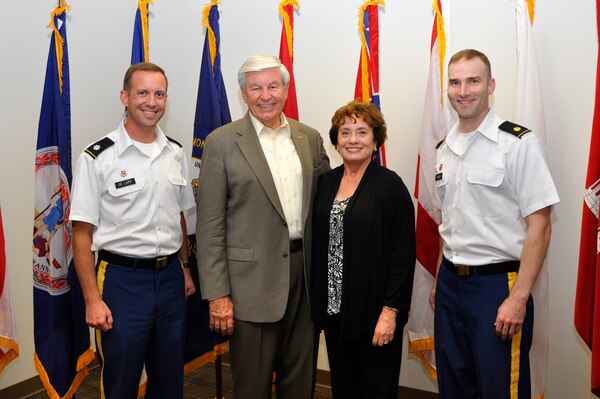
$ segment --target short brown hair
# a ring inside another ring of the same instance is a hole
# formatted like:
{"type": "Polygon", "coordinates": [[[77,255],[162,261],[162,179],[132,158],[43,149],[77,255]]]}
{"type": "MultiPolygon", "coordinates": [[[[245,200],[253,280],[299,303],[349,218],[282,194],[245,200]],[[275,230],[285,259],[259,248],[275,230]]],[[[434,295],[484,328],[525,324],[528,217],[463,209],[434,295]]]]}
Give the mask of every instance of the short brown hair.
{"type": "Polygon", "coordinates": [[[473,49],[465,49],[456,53],[451,57],[449,62],[448,67],[454,63],[463,60],[470,60],[475,58],[479,58],[484,64],[487,70],[488,74],[488,78],[491,78],[492,74],[491,73],[491,64],[487,56],[483,53],[477,50],[473,49]]]}
{"type": "Polygon", "coordinates": [[[152,63],[146,62],[142,62],[140,63],[134,64],[129,67],[125,74],[123,82],[123,90],[128,91],[131,87],[131,79],[134,73],[138,71],[157,72],[161,73],[165,79],[166,87],[168,89],[168,80],[166,75],[163,69],[157,65],[152,63]]]}
{"type": "Polygon", "coordinates": [[[354,120],[358,118],[363,120],[373,129],[374,139],[378,150],[387,138],[386,130],[387,130],[386,124],[383,116],[380,110],[372,103],[363,103],[359,101],[353,101],[337,110],[331,120],[332,125],[329,132],[330,139],[333,145],[337,147],[338,141],[338,132],[340,127],[344,124],[347,119],[354,120]]]}

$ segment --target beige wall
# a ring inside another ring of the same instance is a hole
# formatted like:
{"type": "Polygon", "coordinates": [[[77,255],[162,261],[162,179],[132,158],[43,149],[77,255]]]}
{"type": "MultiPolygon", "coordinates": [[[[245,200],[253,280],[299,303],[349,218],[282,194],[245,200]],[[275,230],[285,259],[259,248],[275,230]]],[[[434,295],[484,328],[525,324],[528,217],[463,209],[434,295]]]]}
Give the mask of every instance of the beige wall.
{"type": "MultiPolygon", "coordinates": [[[[589,398],[589,352],[573,330],[573,312],[583,188],[587,161],[593,105],[597,43],[594,1],[588,0],[573,2],[539,0],[534,28],[543,83],[550,164],[562,201],[555,209],[553,237],[549,254],[551,297],[549,374],[546,398],[589,398]]],[[[0,375],[0,389],[34,376],[32,319],[31,246],[34,150],[50,32],[46,27],[53,1],[4,1],[0,38],[0,83],[0,119],[4,127],[0,158],[0,194],[7,245],[7,259],[22,355],[0,375]]],[[[71,75],[73,149],[74,159],[85,145],[113,129],[121,117],[122,107],[117,98],[121,80],[130,58],[133,15],[137,1],[107,0],[99,2],[72,0],[68,29],[71,75]]],[[[389,127],[388,166],[399,173],[413,191],[418,137],[427,74],[431,25],[431,0],[403,1],[388,0],[386,10],[380,14],[380,58],[381,104],[389,127]]],[[[357,32],[357,10],[360,0],[304,0],[296,20],[295,67],[301,119],[326,134],[333,111],[353,96],[360,42],[357,32]]],[[[160,126],[178,141],[190,146],[202,45],[201,10],[206,0],[156,0],[150,11],[151,59],[165,68],[170,79],[168,111],[160,126]]],[[[511,118],[515,75],[515,25],[514,0],[455,0],[452,4],[452,25],[448,28],[455,50],[467,47],[479,48],[490,56],[498,86],[492,102],[501,115],[511,118]]],[[[277,13],[277,1],[253,1],[225,0],[221,9],[222,57],[224,77],[233,118],[240,117],[245,110],[236,83],[237,67],[252,53],[278,53],[281,26],[277,13]]],[[[435,391],[435,384],[425,374],[417,358],[404,354],[401,385],[435,391]]],[[[340,161],[329,147],[335,163],[340,161]]],[[[324,357],[319,364],[326,368],[324,357]]]]}

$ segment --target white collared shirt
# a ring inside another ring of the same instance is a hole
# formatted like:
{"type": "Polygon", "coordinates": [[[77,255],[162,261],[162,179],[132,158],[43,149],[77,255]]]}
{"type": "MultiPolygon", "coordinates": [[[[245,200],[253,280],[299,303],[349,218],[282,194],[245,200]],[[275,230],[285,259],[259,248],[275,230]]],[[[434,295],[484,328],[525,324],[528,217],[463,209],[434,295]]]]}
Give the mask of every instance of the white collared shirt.
{"type": "Polygon", "coordinates": [[[302,208],[303,188],[302,169],[299,157],[291,136],[290,127],[285,116],[281,113],[281,126],[275,130],[266,126],[250,113],[251,120],[259,139],[264,154],[267,160],[283,210],[289,231],[290,240],[303,238],[302,208]]]}
{"type": "Polygon", "coordinates": [[[559,202],[559,198],[547,165],[545,148],[533,133],[528,133],[519,138],[498,128],[503,121],[492,109],[467,143],[466,148],[462,154],[459,141],[458,123],[452,128],[436,154],[436,175],[433,201],[436,208],[441,209],[442,219],[439,229],[444,244],[443,251],[446,258],[457,264],[480,265],[520,259],[526,232],[525,217],[541,209],[559,202]]]}
{"type": "Polygon", "coordinates": [[[131,257],[149,258],[173,254],[180,250],[183,240],[180,224],[180,212],[195,206],[191,187],[187,182],[188,170],[187,159],[182,148],[168,140],[157,125],[155,145],[160,151],[155,157],[149,157],[135,145],[127,133],[122,120],[118,129],[106,135],[115,143],[103,151],[95,158],[84,152],[78,158],[73,184],[70,219],[94,224],[92,251],[105,250],[131,257]]]}

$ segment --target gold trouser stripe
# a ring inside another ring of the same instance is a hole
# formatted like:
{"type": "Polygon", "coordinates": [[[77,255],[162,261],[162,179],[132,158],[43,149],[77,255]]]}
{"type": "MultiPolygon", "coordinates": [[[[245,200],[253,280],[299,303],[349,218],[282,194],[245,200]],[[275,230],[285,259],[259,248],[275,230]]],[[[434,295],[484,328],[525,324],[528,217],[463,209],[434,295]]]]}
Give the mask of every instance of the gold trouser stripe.
{"type": "MultiPolygon", "coordinates": [[[[102,359],[102,365],[100,383],[101,398],[105,399],[105,395],[103,381],[103,377],[104,365],[105,365],[103,352],[102,347],[101,334],[101,330],[97,329],[95,330],[96,338],[97,350],[100,355],[102,359]]],[[[107,265],[108,263],[105,261],[100,261],[97,272],[97,285],[101,299],[103,295],[103,290],[107,265]]]]}
{"type": "MultiPolygon", "coordinates": [[[[512,337],[511,346],[511,361],[510,384],[510,399],[518,399],[519,395],[518,384],[519,386],[520,366],[520,348],[522,333],[522,328],[519,332],[512,337]]],[[[516,271],[507,273],[508,280],[509,292],[511,290],[515,282],[517,275],[516,271]]]]}

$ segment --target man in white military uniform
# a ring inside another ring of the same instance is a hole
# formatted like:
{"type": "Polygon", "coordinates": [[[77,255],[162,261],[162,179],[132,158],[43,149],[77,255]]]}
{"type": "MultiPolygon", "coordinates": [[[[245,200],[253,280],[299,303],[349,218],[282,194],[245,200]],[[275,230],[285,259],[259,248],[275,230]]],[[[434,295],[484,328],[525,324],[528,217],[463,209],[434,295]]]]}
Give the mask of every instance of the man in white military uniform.
{"type": "Polygon", "coordinates": [[[529,352],[531,345],[533,326],[533,302],[530,294],[543,264],[551,234],[550,207],[560,201],[547,166],[545,150],[542,144],[528,129],[502,119],[489,106],[489,97],[496,89],[488,58],[477,50],[463,50],[452,57],[449,63],[448,96],[460,119],[437,148],[434,203],[441,212],[440,234],[443,254],[430,300],[435,312],[434,327],[436,360],[440,398],[449,398],[530,398],[529,352]]]}
{"type": "Polygon", "coordinates": [[[86,322],[95,329],[98,352],[102,360],[101,397],[116,398],[137,398],[138,386],[144,364],[148,377],[146,398],[182,398],[186,304],[184,298],[196,292],[187,265],[187,245],[183,245],[186,232],[182,211],[195,207],[190,185],[186,184],[187,164],[181,145],[166,136],[157,125],[166,110],[167,79],[162,69],[154,64],[142,63],[133,66],[126,72],[120,97],[128,115],[117,129],[87,148],[78,159],[73,187],[73,199],[70,218],[73,222],[73,240],[75,265],[86,303],[86,322]],[[95,251],[99,257],[95,263],[95,251]]]}

